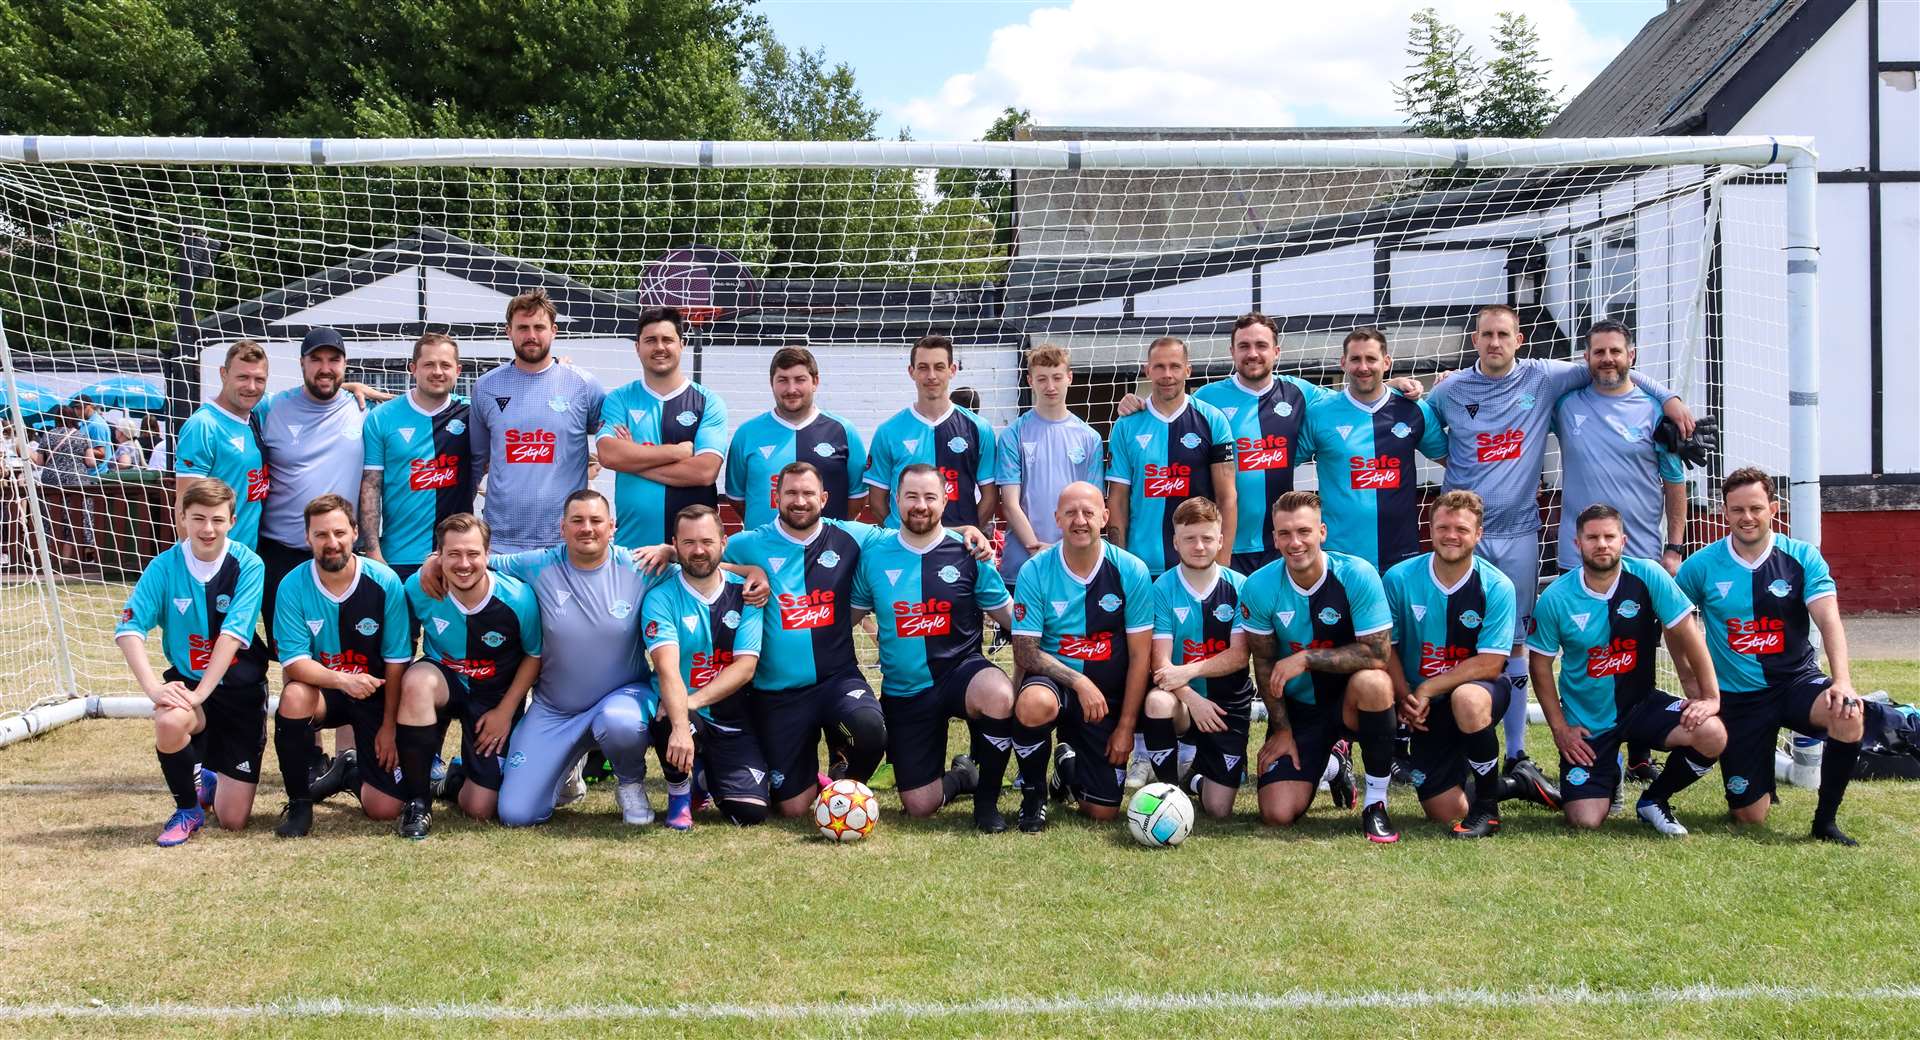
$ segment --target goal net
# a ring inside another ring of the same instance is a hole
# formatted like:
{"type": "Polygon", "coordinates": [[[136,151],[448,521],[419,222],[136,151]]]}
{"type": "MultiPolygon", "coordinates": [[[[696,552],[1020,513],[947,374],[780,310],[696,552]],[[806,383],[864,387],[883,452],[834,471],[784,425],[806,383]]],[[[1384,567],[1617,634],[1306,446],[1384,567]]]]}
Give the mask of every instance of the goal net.
{"type": "MultiPolygon", "coordinates": [[[[631,340],[640,307],[672,302],[696,317],[683,367],[726,401],[732,427],[770,407],[767,360],[778,346],[806,345],[821,361],[820,403],[867,433],[913,400],[905,348],[929,331],[955,339],[962,387],[997,431],[1028,406],[1023,354],[1042,342],[1069,347],[1076,377],[1070,405],[1104,434],[1124,393],[1138,389],[1144,344],[1169,333],[1191,344],[1194,386],[1229,375],[1228,331],[1236,316],[1257,309],[1280,323],[1282,372],[1337,386],[1339,343],[1355,325],[1385,329],[1398,373],[1426,377],[1473,362],[1466,334],[1478,305],[1505,302],[1519,311],[1530,357],[1578,358],[1584,329],[1605,317],[1636,329],[1639,367],[1722,421],[1724,450],[1692,475],[1696,540],[1707,538],[1705,480],[1739,464],[1791,470],[1788,156],[1806,152],[1768,139],[1507,142],[1391,141],[1020,142],[1011,144],[0,139],[0,327],[4,328],[6,481],[0,492],[0,712],[17,713],[50,698],[135,693],[110,633],[140,567],[173,540],[171,439],[190,412],[215,394],[225,348],[240,337],[260,340],[270,354],[270,392],[299,385],[298,342],[310,327],[335,327],[348,341],[348,379],[403,392],[412,342],[425,331],[449,332],[462,346],[461,388],[510,355],[503,304],[519,291],[543,286],[559,307],[557,353],[613,388],[640,376],[631,340]],[[97,408],[79,430],[55,407],[84,392],[97,408]],[[90,445],[104,460],[80,468],[70,456],[90,445]]],[[[1558,474],[1551,457],[1542,487],[1542,536],[1553,559],[1558,474]]]]}

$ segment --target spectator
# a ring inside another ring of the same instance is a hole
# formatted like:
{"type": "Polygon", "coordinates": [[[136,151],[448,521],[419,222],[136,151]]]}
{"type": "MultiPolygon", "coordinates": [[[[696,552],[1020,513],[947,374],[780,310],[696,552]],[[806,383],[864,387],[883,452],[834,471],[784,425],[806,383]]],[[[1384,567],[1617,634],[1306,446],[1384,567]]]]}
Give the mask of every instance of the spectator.
{"type": "Polygon", "coordinates": [[[113,470],[124,470],[145,468],[146,454],[139,440],[140,423],[137,419],[125,418],[114,424],[115,442],[110,460],[113,470]]]}
{"type": "Polygon", "coordinates": [[[49,526],[56,561],[69,560],[87,564],[98,562],[90,499],[98,481],[96,470],[104,459],[104,450],[93,443],[86,426],[92,406],[82,398],[57,408],[52,414],[53,426],[44,443],[45,467],[40,478],[48,490],[49,526]]]}

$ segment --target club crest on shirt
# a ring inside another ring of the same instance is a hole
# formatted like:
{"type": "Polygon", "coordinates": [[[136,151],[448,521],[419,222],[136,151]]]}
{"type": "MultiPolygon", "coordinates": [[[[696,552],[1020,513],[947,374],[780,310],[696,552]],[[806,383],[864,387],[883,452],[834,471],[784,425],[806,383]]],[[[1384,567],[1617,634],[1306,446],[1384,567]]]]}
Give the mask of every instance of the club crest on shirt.
{"type": "Polygon", "coordinates": [[[957,568],[951,565],[945,565],[936,573],[940,580],[949,584],[957,582],[960,576],[960,573],[957,568]]]}
{"type": "Polygon", "coordinates": [[[1341,612],[1330,606],[1322,608],[1316,616],[1320,623],[1327,625],[1333,625],[1339,622],[1342,616],[1341,612]]]}
{"type": "Polygon", "coordinates": [[[1769,593],[1778,598],[1786,598],[1792,591],[1792,585],[1784,579],[1776,579],[1765,588],[1769,593]]]}
{"type": "Polygon", "coordinates": [[[548,408],[557,413],[564,413],[569,410],[571,400],[563,396],[556,396],[549,399],[547,403],[548,408]]]}
{"type": "Polygon", "coordinates": [[[380,623],[371,617],[362,617],[354,626],[356,632],[364,636],[371,637],[379,631],[380,623]]]}
{"type": "Polygon", "coordinates": [[[1072,445],[1067,448],[1066,454],[1070,462],[1076,465],[1083,464],[1088,456],[1084,447],[1079,445],[1072,445]]]}
{"type": "Polygon", "coordinates": [[[467,424],[461,419],[455,418],[448,421],[445,426],[446,431],[452,435],[461,435],[467,432],[467,424]]]}
{"type": "Polygon", "coordinates": [[[814,452],[816,455],[824,459],[833,457],[835,449],[832,445],[823,442],[815,445],[814,452]]]}
{"type": "Polygon", "coordinates": [[[230,609],[231,603],[231,597],[225,594],[221,594],[215,598],[215,607],[218,612],[225,613],[230,609]]]}
{"type": "Polygon", "coordinates": [[[1181,437],[1181,444],[1186,448],[1190,450],[1198,448],[1201,443],[1201,439],[1196,433],[1189,431],[1181,437]]]}
{"type": "Polygon", "coordinates": [[[1112,593],[1107,593],[1100,598],[1098,604],[1101,609],[1110,613],[1118,611],[1122,605],[1122,601],[1120,597],[1112,593]]]}
{"type": "Polygon", "coordinates": [[[623,599],[616,599],[609,606],[608,610],[609,614],[617,619],[623,619],[631,614],[633,607],[631,603],[623,599]]]}
{"type": "Polygon", "coordinates": [[[698,420],[698,416],[690,410],[683,410],[676,415],[676,420],[682,427],[692,427],[698,420]]]}
{"type": "Polygon", "coordinates": [[[500,647],[505,641],[505,637],[501,632],[491,630],[481,635],[481,641],[489,647],[496,648],[500,647]]]}
{"type": "Polygon", "coordinates": [[[1621,601],[1616,611],[1621,618],[1631,619],[1637,616],[1640,611],[1640,605],[1634,600],[1629,599],[1621,601]]]}
{"type": "Polygon", "coordinates": [[[818,558],[818,561],[821,566],[828,568],[835,568],[841,559],[840,555],[835,551],[830,549],[821,553],[818,558]]]}
{"type": "Polygon", "coordinates": [[[1410,426],[1403,422],[1397,422],[1394,426],[1390,428],[1390,432],[1397,438],[1405,438],[1411,434],[1412,430],[1410,426]]]}
{"type": "Polygon", "coordinates": [[[722,615],[721,620],[722,625],[729,629],[737,629],[741,619],[740,613],[736,610],[728,610],[722,615]]]}
{"type": "Polygon", "coordinates": [[[1230,621],[1234,613],[1233,608],[1228,604],[1222,603],[1215,606],[1213,613],[1215,619],[1220,622],[1226,622],[1230,621]]]}
{"type": "Polygon", "coordinates": [[[1460,614],[1458,619],[1461,625],[1469,629],[1477,629],[1482,624],[1482,616],[1476,611],[1469,609],[1460,614]]]}
{"type": "Polygon", "coordinates": [[[1291,416],[1293,412],[1293,407],[1290,402],[1282,400],[1275,404],[1272,410],[1275,415],[1283,418],[1291,416]]]}
{"type": "Polygon", "coordinates": [[[965,452],[969,446],[968,442],[962,437],[956,436],[947,441],[947,446],[950,451],[956,453],[965,452]]]}
{"type": "Polygon", "coordinates": [[[1517,402],[1518,407],[1524,410],[1530,410],[1536,405],[1536,397],[1531,393],[1523,393],[1518,397],[1517,402]]]}

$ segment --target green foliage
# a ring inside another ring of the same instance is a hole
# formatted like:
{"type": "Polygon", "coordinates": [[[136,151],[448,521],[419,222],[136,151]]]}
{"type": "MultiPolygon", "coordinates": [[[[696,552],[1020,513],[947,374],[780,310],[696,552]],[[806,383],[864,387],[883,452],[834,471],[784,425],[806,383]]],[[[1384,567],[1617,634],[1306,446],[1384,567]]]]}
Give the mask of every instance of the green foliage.
{"type": "Polygon", "coordinates": [[[1524,14],[1501,12],[1494,37],[1495,59],[1489,67],[1488,76],[1479,103],[1478,122],[1480,134],[1495,137],[1527,138],[1539,135],[1559,110],[1559,90],[1547,86],[1546,73],[1547,61],[1539,52],[1538,34],[1524,14]]]}
{"type": "MultiPolygon", "coordinates": [[[[1012,244],[1014,199],[1011,172],[1004,169],[942,169],[936,173],[936,189],[946,199],[971,199],[977,201],[980,210],[993,224],[993,241],[1010,252],[1012,244]]],[[[1019,128],[1031,122],[1030,111],[1008,106],[979,139],[985,141],[1013,141],[1019,128]]]]}
{"type": "Polygon", "coordinates": [[[1454,138],[1473,137],[1531,138],[1542,132],[1559,108],[1559,91],[1547,86],[1547,61],[1540,53],[1537,33],[1526,15],[1501,11],[1493,40],[1495,58],[1485,69],[1459,29],[1442,21],[1432,7],[1414,13],[1408,36],[1408,75],[1393,89],[1410,128],[1421,136],[1454,138]]]}

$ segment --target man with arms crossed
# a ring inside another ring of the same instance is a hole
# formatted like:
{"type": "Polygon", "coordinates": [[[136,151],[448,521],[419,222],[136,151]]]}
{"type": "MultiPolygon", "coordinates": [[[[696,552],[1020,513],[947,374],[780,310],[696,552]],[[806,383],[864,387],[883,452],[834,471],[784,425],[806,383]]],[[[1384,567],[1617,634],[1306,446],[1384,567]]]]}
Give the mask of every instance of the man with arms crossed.
{"type": "Polygon", "coordinates": [[[822,516],[836,520],[854,519],[869,497],[864,475],[867,459],[866,444],[852,422],[814,406],[820,375],[814,355],[804,347],[784,347],[775,353],[768,367],[775,408],[746,421],[734,434],[726,455],[725,494],[741,513],[744,530],[752,530],[773,521],[778,514],[778,475],[782,468],[795,461],[809,461],[820,473],[827,496],[822,516]]]}
{"type": "Polygon", "coordinates": [[[630,548],[670,542],[673,519],[688,505],[717,506],[716,482],[726,448],[726,409],[718,395],[684,377],[681,370],[683,318],[676,308],[645,309],[639,317],[635,347],[643,368],[643,377],[607,393],[602,406],[597,441],[601,464],[615,471],[616,544],[630,548]]]}

